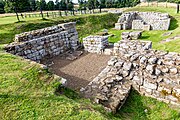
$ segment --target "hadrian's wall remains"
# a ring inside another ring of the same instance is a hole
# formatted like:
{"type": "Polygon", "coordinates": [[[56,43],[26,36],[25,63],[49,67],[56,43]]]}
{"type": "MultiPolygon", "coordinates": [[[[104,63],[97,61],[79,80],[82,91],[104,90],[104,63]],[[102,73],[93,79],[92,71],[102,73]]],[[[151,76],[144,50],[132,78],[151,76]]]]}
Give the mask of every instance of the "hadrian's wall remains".
{"type": "Polygon", "coordinates": [[[85,96],[85,97],[89,98],[93,100],[97,103],[102,104],[106,109],[115,113],[124,103],[127,98],[132,87],[136,90],[143,95],[148,96],[167,103],[173,104],[180,107],[180,55],[176,53],[170,53],[161,51],[153,50],[151,48],[152,44],[151,42],[134,40],[136,41],[122,40],[114,44],[114,49],[113,51],[114,55],[108,63],[107,67],[91,82],[81,91],[85,96]]]}
{"type": "Polygon", "coordinates": [[[136,12],[138,11],[134,12],[133,11],[131,12],[126,12],[122,14],[118,20],[118,21],[115,25],[115,29],[122,30],[132,29],[135,30],[168,30],[170,25],[170,17],[167,13],[151,12],[136,12]]]}
{"type": "Polygon", "coordinates": [[[48,56],[54,56],[63,53],[68,50],[75,50],[77,49],[79,45],[78,34],[76,30],[75,24],[77,24],[74,22],[71,22],[67,23],[61,24],[54,26],[45,28],[28,32],[23,33],[15,36],[15,42],[12,43],[5,47],[5,50],[10,53],[21,56],[24,58],[30,59],[34,61],[40,61],[43,57],[48,56]]]}

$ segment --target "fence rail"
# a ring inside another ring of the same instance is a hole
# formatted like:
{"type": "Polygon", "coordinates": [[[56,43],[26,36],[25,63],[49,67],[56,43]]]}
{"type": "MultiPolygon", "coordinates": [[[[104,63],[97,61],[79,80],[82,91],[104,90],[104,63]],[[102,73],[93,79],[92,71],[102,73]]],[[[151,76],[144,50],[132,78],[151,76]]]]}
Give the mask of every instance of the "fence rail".
{"type": "MultiPolygon", "coordinates": [[[[43,17],[47,18],[52,17],[50,18],[54,18],[62,16],[72,16],[86,14],[94,14],[108,12],[104,10],[99,11],[101,10],[97,9],[93,10],[95,11],[91,10],[86,10],[78,11],[80,10],[68,11],[45,11],[44,10],[41,15],[41,12],[28,12],[18,13],[18,16],[22,18],[22,19],[29,18],[42,17],[42,15],[43,13],[43,17]]],[[[0,17],[11,16],[16,16],[15,12],[14,14],[5,14],[1,16],[0,14],[0,17]]]]}

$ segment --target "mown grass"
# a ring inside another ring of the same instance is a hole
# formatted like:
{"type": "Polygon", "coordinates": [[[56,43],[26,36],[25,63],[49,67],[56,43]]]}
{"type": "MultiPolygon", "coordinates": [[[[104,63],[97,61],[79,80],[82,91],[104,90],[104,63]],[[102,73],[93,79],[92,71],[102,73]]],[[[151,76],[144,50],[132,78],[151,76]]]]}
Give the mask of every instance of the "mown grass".
{"type": "MultiPolygon", "coordinates": [[[[145,120],[174,119],[178,120],[180,117],[180,110],[177,108],[173,108],[162,102],[158,102],[157,100],[140,95],[133,89],[131,93],[125,104],[122,108],[118,113],[114,115],[110,113],[105,112],[101,105],[97,105],[90,102],[90,100],[82,98],[79,95],[73,91],[65,88],[60,87],[57,95],[57,89],[59,85],[59,81],[52,77],[52,73],[50,73],[46,70],[41,69],[39,65],[26,61],[19,57],[6,53],[2,49],[3,45],[13,41],[14,35],[23,32],[27,31],[46,27],[60,23],[70,21],[77,21],[77,29],[79,33],[79,38],[95,33],[104,28],[108,28],[113,27],[113,25],[117,20],[117,16],[110,14],[103,14],[100,15],[68,17],[64,19],[60,18],[44,20],[36,20],[24,22],[9,24],[0,25],[0,93],[0,119],[44,119],[53,119],[76,120],[101,120],[110,119],[115,120],[124,119],[145,120]]],[[[164,46],[158,46],[158,38],[160,38],[160,34],[166,31],[149,31],[144,33],[142,39],[146,39],[150,40],[154,38],[153,42],[159,47],[154,48],[159,48],[164,50],[164,46]]],[[[113,42],[120,40],[120,33],[123,31],[118,31],[110,29],[109,32],[115,34],[115,36],[110,38],[110,41],[113,42]]],[[[171,51],[175,51],[179,49],[179,47],[175,47],[179,41],[178,39],[175,45],[175,42],[170,43],[166,43],[166,49],[171,51]]],[[[178,33],[176,29],[180,29],[176,27],[174,30],[173,34],[178,33]]],[[[133,9],[136,10],[137,8],[133,9]]]]}

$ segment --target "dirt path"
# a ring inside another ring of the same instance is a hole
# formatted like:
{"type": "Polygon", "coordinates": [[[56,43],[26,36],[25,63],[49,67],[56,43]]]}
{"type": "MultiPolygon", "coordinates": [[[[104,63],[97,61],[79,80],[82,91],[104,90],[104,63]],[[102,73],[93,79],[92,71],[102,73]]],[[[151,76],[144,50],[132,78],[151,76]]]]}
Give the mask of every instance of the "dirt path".
{"type": "Polygon", "coordinates": [[[67,79],[67,87],[68,87],[75,90],[80,90],[81,87],[84,87],[91,81],[106,67],[107,63],[110,58],[110,56],[100,55],[87,53],[85,54],[84,54],[79,58],[73,61],[69,60],[63,59],[59,56],[53,58],[52,60],[54,64],[50,67],[53,72],[58,75],[66,79],[67,79]]]}

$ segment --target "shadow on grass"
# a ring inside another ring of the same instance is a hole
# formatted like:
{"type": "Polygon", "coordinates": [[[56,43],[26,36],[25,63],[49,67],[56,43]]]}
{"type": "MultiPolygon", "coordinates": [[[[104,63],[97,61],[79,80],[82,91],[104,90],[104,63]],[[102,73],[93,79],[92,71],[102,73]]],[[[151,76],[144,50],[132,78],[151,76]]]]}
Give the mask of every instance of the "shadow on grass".
{"type": "Polygon", "coordinates": [[[122,107],[118,112],[116,112],[118,113],[113,116],[117,118],[128,119],[137,119],[137,120],[141,119],[145,120],[149,119],[147,117],[147,113],[144,111],[149,108],[145,107],[147,106],[144,106],[142,99],[143,101],[143,99],[139,93],[133,89],[132,91],[131,89],[131,92],[125,103],[122,107]]]}
{"type": "Polygon", "coordinates": [[[171,21],[170,25],[169,30],[173,30],[179,27],[178,25],[178,21],[173,17],[171,15],[171,21]]]}
{"type": "Polygon", "coordinates": [[[141,36],[140,39],[147,39],[151,36],[141,36]]]}
{"type": "Polygon", "coordinates": [[[80,95],[71,89],[68,88],[61,85],[60,84],[56,90],[55,89],[55,94],[58,95],[64,95],[69,98],[72,99],[79,99],[80,97],[80,95]]]}
{"type": "Polygon", "coordinates": [[[27,21],[16,21],[18,22],[14,22],[17,23],[23,23],[27,21]]]}

